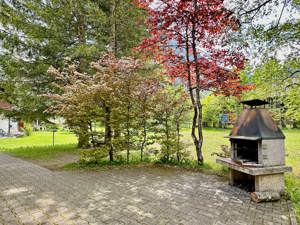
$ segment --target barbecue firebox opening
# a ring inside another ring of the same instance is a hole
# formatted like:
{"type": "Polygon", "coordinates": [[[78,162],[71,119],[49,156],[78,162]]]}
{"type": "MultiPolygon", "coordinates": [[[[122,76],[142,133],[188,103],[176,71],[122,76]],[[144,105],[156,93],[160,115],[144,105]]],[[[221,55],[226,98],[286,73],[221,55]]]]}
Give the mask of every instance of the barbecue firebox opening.
{"type": "Polygon", "coordinates": [[[258,144],[260,144],[256,141],[248,140],[232,140],[232,145],[234,154],[233,159],[237,161],[247,162],[251,162],[258,163],[258,144]]]}

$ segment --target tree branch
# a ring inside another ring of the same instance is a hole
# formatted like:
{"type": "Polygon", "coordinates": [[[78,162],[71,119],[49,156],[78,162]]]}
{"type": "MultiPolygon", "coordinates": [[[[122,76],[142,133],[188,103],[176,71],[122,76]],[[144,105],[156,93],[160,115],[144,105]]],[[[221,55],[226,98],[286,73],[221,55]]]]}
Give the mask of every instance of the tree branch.
{"type": "Polygon", "coordinates": [[[240,14],[240,16],[247,15],[245,14],[250,14],[255,11],[258,11],[264,6],[271,2],[272,2],[272,0],[269,0],[265,1],[265,2],[250,10],[243,12],[245,13],[240,14]]]}
{"type": "Polygon", "coordinates": [[[284,81],[288,79],[293,77],[295,74],[299,73],[300,76],[300,69],[298,70],[297,70],[293,72],[283,79],[282,81],[284,81]]]}
{"type": "Polygon", "coordinates": [[[287,0],[285,0],[282,8],[281,11],[280,15],[277,22],[276,27],[278,27],[283,13],[285,6],[286,8],[287,0]]]}

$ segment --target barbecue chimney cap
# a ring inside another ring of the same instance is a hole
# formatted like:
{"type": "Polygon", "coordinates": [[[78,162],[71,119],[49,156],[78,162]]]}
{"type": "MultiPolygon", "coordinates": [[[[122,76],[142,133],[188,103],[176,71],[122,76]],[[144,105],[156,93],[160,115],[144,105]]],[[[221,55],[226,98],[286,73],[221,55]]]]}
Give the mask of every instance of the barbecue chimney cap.
{"type": "Polygon", "coordinates": [[[255,99],[251,100],[241,101],[242,104],[247,105],[252,107],[255,106],[259,106],[269,104],[269,102],[262,100],[258,99],[255,99]]]}

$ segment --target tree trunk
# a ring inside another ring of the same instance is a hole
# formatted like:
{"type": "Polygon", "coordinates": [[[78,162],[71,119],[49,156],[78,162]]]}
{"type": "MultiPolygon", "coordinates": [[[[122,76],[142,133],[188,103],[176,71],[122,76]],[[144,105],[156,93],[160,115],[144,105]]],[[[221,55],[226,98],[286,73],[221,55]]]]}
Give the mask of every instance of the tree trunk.
{"type": "Polygon", "coordinates": [[[8,132],[7,133],[9,137],[11,134],[11,117],[8,117],[8,132]]]}
{"type": "Polygon", "coordinates": [[[130,151],[130,141],[131,143],[130,138],[130,103],[128,102],[127,108],[126,129],[126,143],[127,141],[126,146],[127,144],[126,149],[127,147],[126,151],[127,149],[127,163],[129,163],[130,151]]]}
{"type": "Polygon", "coordinates": [[[109,150],[109,158],[111,162],[114,160],[113,151],[112,140],[112,136],[111,119],[111,108],[106,106],[104,107],[105,109],[105,144],[108,146],[109,150]]]}
{"type": "Polygon", "coordinates": [[[176,127],[177,143],[177,160],[179,163],[181,159],[180,154],[180,124],[178,119],[176,122],[176,127]]]}
{"type": "MultiPolygon", "coordinates": [[[[202,165],[203,163],[202,147],[203,143],[203,138],[202,117],[202,108],[200,92],[201,91],[200,82],[200,78],[201,74],[198,62],[198,55],[196,45],[196,28],[195,24],[196,22],[196,18],[193,18],[192,25],[192,48],[193,56],[195,64],[196,85],[195,93],[196,95],[196,105],[198,113],[196,118],[197,122],[198,140],[198,144],[196,147],[197,154],[198,164],[202,165]]],[[[195,10],[196,12],[198,7],[197,4],[197,0],[193,0],[195,10]]]]}
{"type": "Polygon", "coordinates": [[[92,121],[89,121],[88,124],[91,135],[91,142],[93,147],[95,148],[96,146],[96,142],[94,137],[93,130],[92,121]]]}
{"type": "Polygon", "coordinates": [[[111,49],[115,56],[117,57],[117,48],[116,31],[116,10],[117,4],[116,0],[112,0],[112,2],[110,6],[110,17],[111,35],[111,42],[110,40],[111,49]]]}
{"type": "Polygon", "coordinates": [[[168,118],[168,114],[166,113],[165,123],[165,127],[166,143],[166,149],[167,151],[166,158],[168,162],[169,160],[170,145],[169,143],[169,131],[168,118]]]}
{"type": "MultiPolygon", "coordinates": [[[[192,130],[191,134],[196,150],[198,164],[201,165],[203,164],[202,146],[203,142],[202,125],[202,105],[200,99],[200,71],[199,66],[197,62],[198,58],[196,47],[196,33],[195,22],[193,22],[192,33],[192,48],[195,65],[196,84],[195,91],[193,90],[192,79],[191,66],[190,55],[189,57],[190,51],[190,45],[188,33],[188,25],[186,28],[186,50],[187,68],[188,78],[189,92],[194,112],[192,123],[192,130]],[[196,128],[198,132],[196,133],[196,128]]],[[[194,0],[194,6],[196,9],[197,5],[197,2],[198,1],[194,0]]]]}
{"type": "MultiPolygon", "coordinates": [[[[83,11],[83,7],[79,2],[75,1],[74,0],[73,11],[74,16],[76,19],[76,26],[75,24],[76,34],[78,39],[78,43],[82,45],[85,45],[86,43],[86,33],[85,18],[85,14],[83,11]]],[[[80,72],[84,72],[86,69],[87,63],[86,59],[82,56],[79,56],[78,61],[79,59],[79,70],[80,72]]]]}
{"type": "Polygon", "coordinates": [[[88,126],[86,122],[81,122],[79,134],[78,132],[78,147],[81,148],[85,148],[89,147],[89,139],[87,133],[88,135],[88,126]]]}
{"type": "Polygon", "coordinates": [[[191,64],[189,54],[189,44],[188,29],[188,25],[186,28],[186,52],[187,66],[188,80],[189,92],[193,108],[194,114],[193,113],[192,125],[191,130],[192,128],[191,134],[194,144],[196,148],[196,152],[197,152],[198,140],[195,132],[196,128],[196,124],[198,112],[197,107],[195,101],[193,89],[192,83],[191,64]]]}
{"type": "Polygon", "coordinates": [[[142,138],[140,150],[140,157],[141,161],[143,161],[144,149],[146,147],[147,143],[147,111],[147,96],[143,96],[141,100],[142,108],[141,114],[142,114],[141,120],[142,126],[142,138]]]}
{"type": "MultiPolygon", "coordinates": [[[[84,14],[82,11],[82,5],[78,2],[76,1],[72,1],[73,5],[73,10],[72,8],[74,18],[76,18],[76,24],[75,26],[77,39],[79,44],[84,45],[86,44],[86,31],[84,14]]],[[[83,147],[85,148],[89,146],[89,142],[87,134],[88,132],[88,125],[83,124],[79,136],[78,145],[79,147],[83,147]]],[[[86,61],[84,57],[83,56],[79,56],[78,61],[79,59],[79,72],[84,72],[86,68],[86,61]]]]}
{"type": "Polygon", "coordinates": [[[284,117],[281,117],[280,120],[281,126],[282,128],[286,128],[286,125],[284,117]]]}
{"type": "Polygon", "coordinates": [[[143,121],[143,139],[141,145],[140,154],[141,152],[140,158],[141,156],[141,161],[143,161],[143,154],[145,146],[147,140],[147,136],[146,123],[146,119],[144,116],[143,121]]]}
{"type": "Polygon", "coordinates": [[[198,109],[197,125],[198,135],[198,145],[196,149],[197,149],[197,156],[198,164],[203,165],[203,161],[204,161],[202,153],[203,137],[202,119],[202,105],[200,100],[200,92],[197,88],[196,90],[197,101],[198,107],[197,105],[198,109]],[[197,93],[198,91],[199,93],[197,93]]]}

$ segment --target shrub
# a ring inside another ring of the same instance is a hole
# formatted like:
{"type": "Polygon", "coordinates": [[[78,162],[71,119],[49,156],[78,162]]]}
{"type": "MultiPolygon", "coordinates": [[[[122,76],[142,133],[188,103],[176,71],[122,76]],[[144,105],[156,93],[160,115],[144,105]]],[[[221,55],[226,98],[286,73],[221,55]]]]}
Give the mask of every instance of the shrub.
{"type": "Polygon", "coordinates": [[[109,150],[108,149],[106,146],[102,146],[101,148],[91,149],[87,149],[82,151],[80,157],[79,163],[82,164],[97,164],[105,158],[106,158],[109,150]]]}
{"type": "Polygon", "coordinates": [[[30,136],[32,134],[33,130],[32,126],[30,125],[32,124],[27,123],[23,126],[25,127],[20,130],[23,132],[24,132],[25,136],[30,136]]]}

